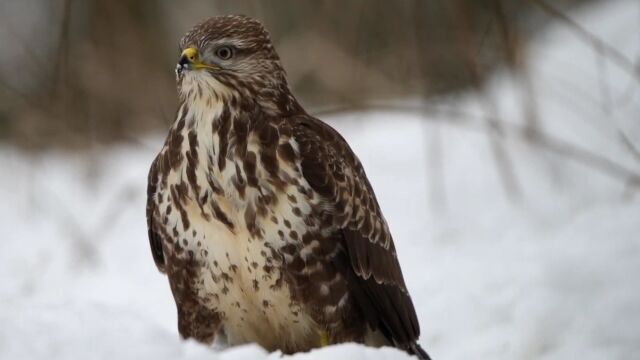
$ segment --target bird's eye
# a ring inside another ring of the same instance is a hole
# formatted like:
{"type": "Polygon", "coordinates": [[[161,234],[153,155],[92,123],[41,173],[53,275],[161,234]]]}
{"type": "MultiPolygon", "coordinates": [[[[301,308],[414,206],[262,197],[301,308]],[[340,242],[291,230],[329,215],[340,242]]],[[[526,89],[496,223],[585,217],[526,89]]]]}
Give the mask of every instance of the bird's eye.
{"type": "Polygon", "coordinates": [[[223,60],[227,60],[231,58],[233,55],[233,50],[231,47],[227,46],[222,46],[217,49],[215,53],[216,53],[216,56],[223,60]]]}

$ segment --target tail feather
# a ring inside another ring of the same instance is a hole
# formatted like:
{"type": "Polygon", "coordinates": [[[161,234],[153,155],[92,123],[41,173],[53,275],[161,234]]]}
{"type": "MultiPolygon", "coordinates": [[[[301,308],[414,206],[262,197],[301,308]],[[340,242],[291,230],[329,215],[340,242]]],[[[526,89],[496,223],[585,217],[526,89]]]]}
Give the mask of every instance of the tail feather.
{"type": "Polygon", "coordinates": [[[418,359],[425,360],[431,360],[430,356],[427,353],[418,343],[414,343],[414,344],[410,346],[409,351],[412,355],[414,355],[418,357],[418,359]]]}

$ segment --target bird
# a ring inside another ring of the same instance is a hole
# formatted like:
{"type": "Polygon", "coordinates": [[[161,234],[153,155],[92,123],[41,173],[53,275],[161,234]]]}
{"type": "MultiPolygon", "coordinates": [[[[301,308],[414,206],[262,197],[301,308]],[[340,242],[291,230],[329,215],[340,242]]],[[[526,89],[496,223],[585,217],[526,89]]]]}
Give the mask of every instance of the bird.
{"type": "Polygon", "coordinates": [[[166,274],[177,309],[178,330],[182,338],[212,344],[222,341],[229,346],[255,342],[267,350],[294,353],[338,343],[354,342],[372,346],[393,346],[425,360],[430,357],[418,343],[420,327],[413,303],[405,283],[390,230],[362,165],[344,138],[332,127],[307,113],[290,90],[282,64],[266,29],[258,20],[242,15],[213,16],[196,25],[180,39],[176,76],[178,109],[163,146],[151,164],[148,177],[146,212],[149,242],[153,259],[160,272],[166,274]]]}

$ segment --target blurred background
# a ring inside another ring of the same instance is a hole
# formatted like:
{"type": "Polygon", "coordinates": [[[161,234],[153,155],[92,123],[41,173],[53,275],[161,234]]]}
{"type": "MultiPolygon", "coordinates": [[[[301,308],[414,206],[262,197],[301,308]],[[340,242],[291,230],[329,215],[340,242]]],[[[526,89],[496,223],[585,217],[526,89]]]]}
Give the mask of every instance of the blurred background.
{"type": "MultiPolygon", "coordinates": [[[[108,358],[210,358],[209,349],[179,342],[175,324],[175,310],[166,279],[156,272],[148,248],[144,215],[146,172],[173,120],[177,105],[174,74],[179,39],[194,24],[214,14],[246,14],[264,22],[282,59],[293,92],[310,113],[324,119],[342,133],[364,163],[390,225],[422,325],[422,344],[435,358],[554,359],[628,359],[640,352],[640,290],[635,279],[640,272],[640,4],[637,0],[467,0],[229,1],[0,0],[0,227],[4,231],[0,245],[0,328],[0,358],[108,358]]],[[[351,354],[374,358],[379,353],[356,347],[339,347],[312,353],[308,358],[339,358],[351,354]]],[[[257,358],[269,356],[260,349],[251,346],[233,354],[219,351],[218,356],[257,358]]]]}
{"type": "MultiPolygon", "coordinates": [[[[479,86],[496,68],[506,67],[518,71],[527,66],[522,61],[525,42],[554,20],[554,16],[529,0],[447,1],[406,1],[391,5],[386,1],[350,0],[341,5],[331,1],[281,1],[266,3],[262,1],[187,1],[177,6],[174,1],[48,0],[2,1],[0,35],[4,50],[0,56],[0,137],[28,148],[59,146],[87,146],[131,139],[148,132],[164,130],[172,121],[176,105],[173,69],[178,56],[177,45],[180,38],[195,23],[213,14],[245,14],[260,19],[269,29],[289,76],[291,87],[308,109],[325,109],[329,107],[366,107],[371,101],[415,97],[433,97],[479,86]]],[[[563,11],[588,2],[584,0],[553,1],[553,6],[563,11]]]]}

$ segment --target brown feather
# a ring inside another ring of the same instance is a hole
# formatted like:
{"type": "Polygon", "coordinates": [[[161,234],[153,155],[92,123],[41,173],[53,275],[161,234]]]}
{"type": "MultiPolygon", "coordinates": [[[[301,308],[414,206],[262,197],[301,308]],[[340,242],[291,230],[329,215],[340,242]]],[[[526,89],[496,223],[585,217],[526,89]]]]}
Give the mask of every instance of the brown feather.
{"type": "Polygon", "coordinates": [[[162,245],[162,240],[155,231],[156,227],[154,223],[157,211],[156,207],[156,203],[154,200],[154,196],[156,192],[158,175],[157,174],[157,158],[152,164],[148,177],[147,198],[146,212],[149,242],[153,258],[156,265],[161,272],[165,272],[165,260],[162,245]]]}
{"type": "Polygon", "coordinates": [[[346,249],[349,266],[342,267],[349,282],[350,290],[370,325],[375,330],[380,330],[395,345],[409,350],[419,337],[420,331],[414,307],[406,288],[391,236],[376,199],[373,190],[359,161],[346,142],[334,129],[317,119],[305,115],[293,118],[294,137],[299,145],[302,173],[312,188],[330,204],[328,208],[346,249]],[[364,219],[358,219],[356,215],[360,206],[364,212],[364,219]]]}
{"type": "Polygon", "coordinates": [[[197,72],[181,61],[176,71],[180,104],[178,116],[161,152],[152,165],[148,178],[147,221],[152,255],[159,269],[167,273],[178,311],[179,333],[209,344],[221,330],[235,343],[256,342],[270,350],[280,349],[285,352],[305,351],[317,346],[314,332],[298,331],[307,328],[328,333],[331,343],[353,341],[381,345],[367,336],[369,329],[379,331],[393,345],[424,358],[429,358],[416,342],[420,332],[414,307],[406,288],[391,235],[371,186],[359,161],[343,138],[331,127],[305,113],[288,88],[285,73],[265,29],[258,21],[242,16],[223,16],[209,19],[196,26],[181,39],[180,50],[193,47],[211,60],[212,47],[232,44],[236,57],[232,61],[217,63],[215,68],[197,72]],[[251,282],[244,282],[240,272],[245,270],[251,282]],[[218,113],[210,108],[214,103],[222,108],[218,113]],[[260,304],[261,313],[254,310],[254,304],[260,304]],[[222,246],[208,247],[218,241],[222,246]]]}

